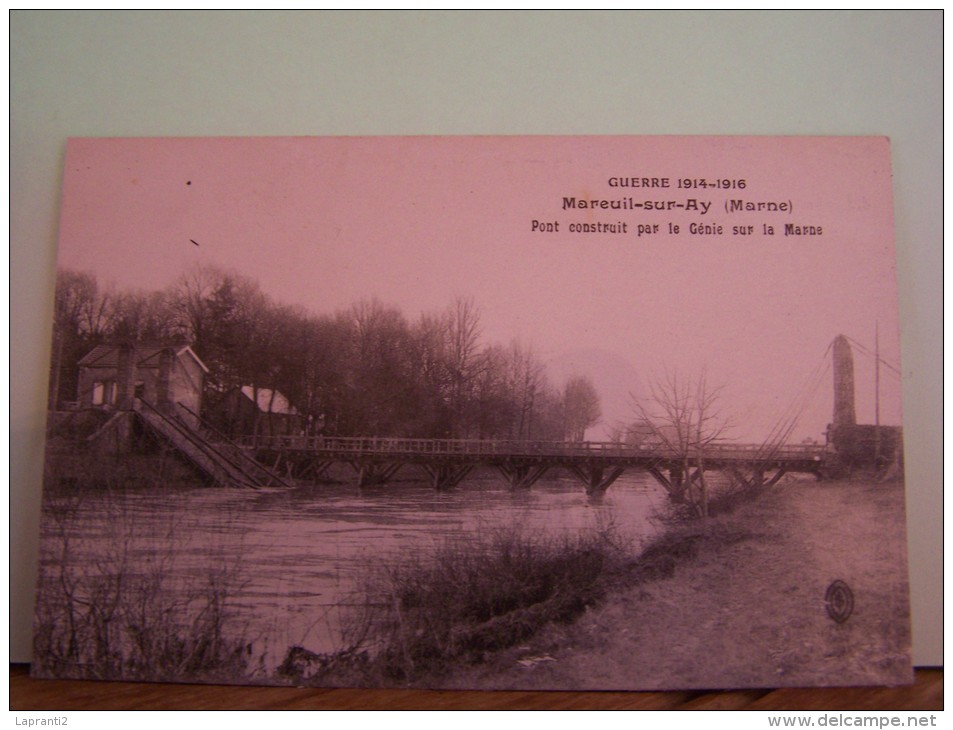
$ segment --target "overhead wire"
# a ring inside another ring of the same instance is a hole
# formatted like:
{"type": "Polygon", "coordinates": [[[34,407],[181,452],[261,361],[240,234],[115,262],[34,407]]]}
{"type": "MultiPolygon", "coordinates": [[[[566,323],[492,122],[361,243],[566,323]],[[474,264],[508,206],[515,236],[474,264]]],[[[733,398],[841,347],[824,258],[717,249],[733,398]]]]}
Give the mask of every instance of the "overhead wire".
{"type": "Polygon", "coordinates": [[[849,342],[853,344],[855,348],[863,354],[872,359],[879,362],[890,372],[899,378],[902,377],[900,369],[892,363],[881,356],[879,356],[861,343],[850,337],[845,337],[849,342]]]}
{"type": "Polygon", "coordinates": [[[816,393],[831,367],[828,355],[832,349],[834,342],[830,342],[818,362],[799,388],[787,406],[781,413],[757,452],[759,458],[773,456],[784,444],[799,422],[801,417],[813,400],[816,393]]]}

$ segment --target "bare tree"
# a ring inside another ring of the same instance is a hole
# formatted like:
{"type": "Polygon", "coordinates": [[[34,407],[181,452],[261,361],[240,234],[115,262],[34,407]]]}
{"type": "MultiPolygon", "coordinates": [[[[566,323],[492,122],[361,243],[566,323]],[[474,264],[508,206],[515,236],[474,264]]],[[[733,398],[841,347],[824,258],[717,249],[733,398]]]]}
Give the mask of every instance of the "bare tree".
{"type": "Polygon", "coordinates": [[[365,435],[370,434],[403,435],[408,412],[413,406],[410,368],[412,345],[410,329],[403,315],[399,310],[374,299],[359,302],[348,310],[350,353],[348,368],[349,407],[352,433],[365,435]]]}
{"type": "Polygon", "coordinates": [[[650,386],[650,397],[647,402],[642,399],[634,399],[635,410],[641,426],[648,430],[657,446],[681,462],[681,479],[673,485],[672,499],[676,501],[687,501],[698,517],[708,517],[709,491],[705,476],[706,455],[714,444],[723,439],[730,424],[717,407],[721,387],[710,388],[703,373],[698,379],[681,378],[674,371],[650,386]]]}
{"type": "Polygon", "coordinates": [[[77,366],[79,359],[108,335],[113,296],[111,292],[101,290],[94,274],[66,269],[60,269],[57,274],[54,303],[53,354],[49,385],[50,407],[55,408],[60,401],[76,398],[77,366]]]}
{"type": "Polygon", "coordinates": [[[457,438],[469,436],[471,421],[475,420],[472,405],[474,384],[483,366],[479,348],[480,330],[480,313],[472,299],[457,298],[450,306],[444,315],[445,339],[445,365],[447,369],[449,384],[449,405],[452,416],[452,435],[457,438]]]}
{"type": "Polygon", "coordinates": [[[544,367],[532,349],[517,341],[512,341],[507,355],[506,384],[507,396],[515,407],[514,419],[511,425],[510,438],[523,439],[533,438],[534,433],[534,421],[538,413],[540,400],[547,385],[544,367]]]}
{"type": "Polygon", "coordinates": [[[127,291],[115,294],[111,309],[110,336],[114,339],[140,342],[159,341],[174,339],[178,333],[168,314],[171,306],[166,292],[127,291]]]}
{"type": "Polygon", "coordinates": [[[599,397],[595,387],[590,379],[586,376],[574,375],[567,381],[562,394],[562,405],[565,428],[565,438],[571,441],[583,441],[588,428],[597,424],[601,417],[601,411],[599,397]]]}
{"type": "Polygon", "coordinates": [[[482,365],[474,386],[474,398],[476,425],[476,434],[478,438],[491,438],[510,435],[510,426],[514,419],[515,406],[507,396],[507,350],[499,345],[493,345],[486,348],[481,355],[482,365]]]}
{"type": "Polygon", "coordinates": [[[212,317],[209,310],[209,301],[213,293],[227,275],[223,270],[209,265],[195,266],[179,277],[169,290],[170,311],[176,330],[187,340],[204,349],[204,344],[208,337],[208,331],[212,325],[212,317]]]}

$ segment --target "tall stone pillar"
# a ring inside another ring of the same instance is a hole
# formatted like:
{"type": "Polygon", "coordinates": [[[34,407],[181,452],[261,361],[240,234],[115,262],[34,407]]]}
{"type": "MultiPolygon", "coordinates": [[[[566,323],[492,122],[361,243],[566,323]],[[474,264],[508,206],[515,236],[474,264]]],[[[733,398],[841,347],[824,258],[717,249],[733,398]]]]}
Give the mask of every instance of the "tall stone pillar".
{"type": "Polygon", "coordinates": [[[159,354],[159,363],[156,387],[156,405],[159,410],[165,413],[171,413],[173,408],[171,382],[173,359],[173,353],[172,349],[167,347],[162,349],[159,354]]]}
{"type": "Polygon", "coordinates": [[[834,408],[833,415],[833,426],[836,428],[847,425],[851,426],[856,424],[854,393],[854,376],[852,352],[847,339],[844,335],[840,335],[834,340],[833,347],[834,408]]]}
{"type": "Polygon", "coordinates": [[[134,346],[129,343],[122,343],[118,348],[116,394],[116,407],[120,410],[130,410],[132,406],[133,391],[136,377],[136,354],[134,346]]]}

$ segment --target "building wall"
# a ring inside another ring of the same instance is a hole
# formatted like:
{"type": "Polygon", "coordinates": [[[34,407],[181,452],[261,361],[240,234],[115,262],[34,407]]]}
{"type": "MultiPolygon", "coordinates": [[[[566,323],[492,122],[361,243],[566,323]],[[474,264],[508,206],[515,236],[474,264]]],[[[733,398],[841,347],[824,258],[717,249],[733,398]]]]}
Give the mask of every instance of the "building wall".
{"type": "Polygon", "coordinates": [[[300,433],[301,416],[261,412],[252,400],[245,396],[240,389],[232,389],[209,409],[209,420],[220,430],[227,435],[235,437],[240,436],[269,436],[292,435],[300,433]]]}
{"type": "Polygon", "coordinates": [[[208,419],[214,426],[227,435],[231,436],[252,435],[254,425],[254,405],[235,388],[229,391],[208,409],[208,419]]]}
{"type": "Polygon", "coordinates": [[[259,417],[257,431],[257,435],[268,436],[293,435],[300,433],[299,423],[300,417],[286,414],[266,413],[259,413],[259,417]]]}
{"type": "MultiPolygon", "coordinates": [[[[170,380],[170,399],[173,404],[183,403],[193,414],[199,414],[201,410],[202,391],[204,382],[204,372],[194,361],[191,357],[176,358],[173,364],[170,380]]],[[[198,419],[189,412],[182,409],[176,409],[180,416],[192,426],[198,426],[198,419]]]]}
{"type": "Polygon", "coordinates": [[[77,399],[82,407],[101,407],[105,408],[114,407],[117,372],[115,368],[84,367],[80,369],[77,399]],[[112,396],[102,403],[94,403],[95,383],[112,384],[112,396]]]}
{"type": "MultiPolygon", "coordinates": [[[[80,369],[79,384],[79,401],[82,407],[92,407],[115,408],[117,404],[118,390],[118,373],[116,368],[106,367],[84,367],[80,369]],[[111,387],[111,397],[100,403],[95,402],[96,383],[109,384],[107,391],[111,387]]],[[[153,404],[157,403],[158,397],[158,368],[137,368],[133,378],[133,393],[145,400],[153,404]]]]}
{"type": "Polygon", "coordinates": [[[877,434],[878,428],[874,425],[848,425],[830,426],[830,440],[842,462],[852,467],[883,467],[898,460],[902,462],[902,428],[894,426],[879,426],[879,461],[877,455],[877,434]]]}
{"type": "MultiPolygon", "coordinates": [[[[204,373],[200,366],[190,357],[179,358],[172,356],[169,377],[169,386],[166,396],[169,406],[182,403],[195,413],[200,413],[204,373]]],[[[116,367],[87,367],[80,368],[78,398],[82,408],[117,409],[119,372],[116,367]],[[94,402],[97,391],[96,383],[103,384],[102,392],[105,397],[101,403],[94,402]]],[[[158,407],[163,407],[159,367],[136,367],[132,377],[132,393],[149,403],[158,407]]],[[[175,408],[178,414],[192,425],[197,425],[197,419],[183,409],[175,408]]]]}

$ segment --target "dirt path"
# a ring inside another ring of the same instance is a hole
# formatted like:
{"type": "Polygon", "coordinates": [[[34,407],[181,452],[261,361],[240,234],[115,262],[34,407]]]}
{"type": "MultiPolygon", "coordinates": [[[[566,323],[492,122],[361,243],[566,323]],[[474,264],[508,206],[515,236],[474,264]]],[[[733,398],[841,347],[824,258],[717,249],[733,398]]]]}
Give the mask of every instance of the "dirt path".
{"type": "Polygon", "coordinates": [[[909,667],[909,611],[907,595],[903,490],[900,484],[797,482],[785,484],[734,514],[715,519],[705,528],[698,556],[678,567],[671,578],[645,583],[613,597],[571,626],[549,628],[527,645],[501,655],[489,664],[462,673],[452,679],[452,686],[489,688],[666,689],[816,685],[898,684],[913,680],[909,667]],[[827,586],[836,578],[848,583],[856,599],[852,616],[840,625],[827,616],[824,599],[827,586]]]}

